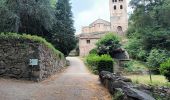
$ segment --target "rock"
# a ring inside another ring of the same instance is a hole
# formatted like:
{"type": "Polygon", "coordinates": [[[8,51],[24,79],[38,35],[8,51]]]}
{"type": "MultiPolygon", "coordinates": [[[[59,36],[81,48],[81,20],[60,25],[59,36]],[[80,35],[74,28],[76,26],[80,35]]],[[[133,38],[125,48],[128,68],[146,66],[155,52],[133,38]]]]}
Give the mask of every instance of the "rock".
{"type": "Polygon", "coordinates": [[[3,75],[6,71],[6,69],[0,69],[0,75],[3,75]]]}
{"type": "Polygon", "coordinates": [[[154,98],[147,94],[139,90],[132,88],[128,87],[124,87],[123,90],[124,93],[128,96],[134,98],[138,100],[156,100],[154,98]]]}
{"type": "Polygon", "coordinates": [[[145,89],[141,89],[141,87],[139,87],[139,88],[132,84],[132,80],[121,76],[116,74],[112,74],[112,73],[106,71],[102,71],[99,75],[100,79],[102,83],[109,91],[113,96],[118,90],[122,90],[124,95],[122,100],[155,100],[154,98],[145,92],[144,93],[145,89]],[[140,89],[142,90],[137,90],[140,89]]]}
{"type": "Polygon", "coordinates": [[[131,82],[133,81],[129,78],[123,77],[120,79],[125,82],[131,82]]]}
{"type": "Polygon", "coordinates": [[[22,72],[22,70],[18,68],[12,68],[11,67],[10,72],[15,75],[20,75],[22,72]]]}

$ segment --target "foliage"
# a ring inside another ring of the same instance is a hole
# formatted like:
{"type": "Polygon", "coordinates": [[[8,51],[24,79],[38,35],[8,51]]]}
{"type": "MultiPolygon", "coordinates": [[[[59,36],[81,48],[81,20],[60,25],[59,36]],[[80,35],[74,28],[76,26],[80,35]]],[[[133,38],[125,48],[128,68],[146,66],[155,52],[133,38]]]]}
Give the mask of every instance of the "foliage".
{"type": "MultiPolygon", "coordinates": [[[[3,3],[1,5],[0,3],[0,7],[2,7],[2,9],[0,9],[0,32],[13,32],[20,33],[20,34],[24,33],[41,36],[48,39],[48,38],[51,34],[50,35],[49,31],[52,27],[53,21],[54,23],[53,15],[53,11],[49,0],[41,0],[37,1],[33,0],[26,1],[18,0],[3,0],[3,3]]],[[[0,0],[1,1],[2,3],[2,0],[0,0]]]]}
{"type": "Polygon", "coordinates": [[[120,88],[120,91],[118,88],[118,90],[115,94],[114,92],[113,99],[111,100],[123,100],[124,93],[123,92],[120,88]]]}
{"type": "Polygon", "coordinates": [[[93,49],[88,53],[91,54],[98,54],[97,48],[95,48],[93,49]]]}
{"type": "Polygon", "coordinates": [[[118,52],[121,46],[120,42],[120,38],[112,33],[109,33],[107,34],[96,43],[99,55],[106,54],[108,54],[112,56],[113,57],[116,52],[118,52]]]}
{"type": "Polygon", "coordinates": [[[161,74],[163,74],[170,82],[170,59],[166,61],[161,64],[160,70],[161,74]]]}
{"type": "Polygon", "coordinates": [[[123,65],[124,68],[126,72],[131,73],[139,73],[139,74],[143,72],[147,72],[148,69],[147,68],[145,65],[146,64],[141,63],[143,62],[133,60],[131,61],[125,62],[123,65]]]}
{"type": "Polygon", "coordinates": [[[55,19],[57,20],[55,24],[53,25],[53,29],[52,31],[53,35],[52,40],[53,40],[52,42],[57,49],[61,51],[65,54],[66,57],[70,52],[72,50],[76,47],[76,39],[74,35],[75,31],[73,23],[74,22],[73,19],[73,15],[71,9],[71,5],[69,1],[71,0],[58,0],[57,4],[56,2],[55,15],[55,19]]]}
{"type": "Polygon", "coordinates": [[[19,0],[0,0],[0,32],[14,32],[20,34],[24,34],[22,33],[40,36],[44,38],[49,42],[53,44],[57,49],[61,51],[66,55],[68,55],[71,50],[75,47],[75,41],[73,24],[71,8],[69,1],[70,0],[57,0],[57,3],[56,0],[19,0]],[[56,7],[54,7],[54,3],[56,3],[56,7]]]}
{"type": "Polygon", "coordinates": [[[168,0],[131,0],[130,4],[133,9],[134,10],[132,15],[130,16],[128,33],[127,35],[130,39],[128,50],[129,52],[130,50],[130,55],[134,58],[144,61],[146,61],[147,57],[153,48],[158,49],[165,50],[169,51],[170,49],[170,25],[170,19],[168,19],[170,16],[170,14],[167,12],[170,12],[170,1],[168,0]],[[136,45],[136,49],[135,47],[136,45]]]}
{"type": "Polygon", "coordinates": [[[147,58],[147,64],[149,68],[149,69],[159,72],[159,68],[161,63],[167,60],[168,55],[167,55],[166,51],[162,50],[153,49],[150,53],[148,57],[147,58]]]}
{"type": "Polygon", "coordinates": [[[132,58],[136,59],[137,60],[145,61],[147,56],[147,51],[144,50],[142,45],[140,41],[141,40],[139,40],[135,38],[134,39],[130,39],[128,43],[125,48],[126,48],[126,49],[131,57],[132,58]]]}
{"type": "Polygon", "coordinates": [[[102,55],[100,56],[96,54],[91,54],[87,56],[86,59],[87,63],[89,66],[89,68],[94,72],[92,73],[98,74],[100,72],[104,70],[105,71],[113,72],[113,63],[114,63],[112,58],[108,55],[102,55]]]}
{"type": "Polygon", "coordinates": [[[26,34],[20,35],[16,33],[0,33],[0,39],[5,39],[10,40],[14,39],[27,40],[31,40],[31,41],[46,45],[46,46],[52,50],[58,57],[63,58],[64,58],[64,56],[60,51],[56,50],[52,44],[48,42],[44,39],[40,37],[36,36],[28,35],[26,34]]]}

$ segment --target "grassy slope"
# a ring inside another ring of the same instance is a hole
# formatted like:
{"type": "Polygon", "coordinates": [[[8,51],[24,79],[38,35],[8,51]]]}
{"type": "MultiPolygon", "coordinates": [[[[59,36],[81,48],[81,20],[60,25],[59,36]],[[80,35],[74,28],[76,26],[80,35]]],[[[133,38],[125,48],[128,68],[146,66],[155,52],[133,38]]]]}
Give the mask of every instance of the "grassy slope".
{"type": "Polygon", "coordinates": [[[149,75],[129,75],[131,76],[127,76],[125,77],[131,78],[134,83],[141,84],[149,85],[158,86],[166,86],[170,87],[170,82],[168,82],[164,76],[160,75],[152,75],[152,79],[153,81],[151,84],[149,75]]]}
{"type": "Polygon", "coordinates": [[[60,51],[56,50],[52,44],[48,42],[44,39],[40,37],[36,36],[27,35],[25,34],[21,35],[14,33],[9,33],[3,34],[5,33],[0,33],[0,39],[10,39],[8,40],[15,39],[26,39],[36,42],[41,43],[39,44],[44,44],[45,45],[54,52],[57,56],[61,56],[61,58],[64,58],[64,56],[60,51]]]}

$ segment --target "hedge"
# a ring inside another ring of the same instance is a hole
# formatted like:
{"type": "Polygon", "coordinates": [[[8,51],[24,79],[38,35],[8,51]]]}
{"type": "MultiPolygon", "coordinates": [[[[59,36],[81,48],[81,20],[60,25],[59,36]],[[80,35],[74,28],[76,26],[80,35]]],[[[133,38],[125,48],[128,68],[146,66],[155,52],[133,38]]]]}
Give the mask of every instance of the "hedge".
{"type": "Polygon", "coordinates": [[[91,54],[86,57],[86,61],[89,67],[92,71],[94,74],[98,74],[102,71],[106,71],[113,72],[113,66],[114,62],[112,58],[108,55],[102,55],[100,56],[96,54],[91,54]]]}

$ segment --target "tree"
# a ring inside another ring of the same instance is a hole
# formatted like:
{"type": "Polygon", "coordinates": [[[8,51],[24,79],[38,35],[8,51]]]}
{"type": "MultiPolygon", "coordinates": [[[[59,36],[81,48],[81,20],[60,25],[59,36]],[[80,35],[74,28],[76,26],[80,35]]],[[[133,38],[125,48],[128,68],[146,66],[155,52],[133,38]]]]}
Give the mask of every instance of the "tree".
{"type": "Polygon", "coordinates": [[[76,45],[76,40],[74,35],[75,31],[73,24],[74,24],[72,11],[71,10],[71,3],[70,5],[69,0],[58,0],[58,2],[56,4],[55,16],[56,22],[53,26],[53,30],[52,31],[53,35],[52,39],[54,40],[53,43],[57,49],[64,53],[66,57],[68,55],[70,51],[74,49],[76,45]]]}
{"type": "MultiPolygon", "coordinates": [[[[130,4],[133,9],[134,9],[133,13],[130,17],[130,21],[129,19],[130,25],[128,30],[128,34],[127,34],[130,40],[130,46],[134,45],[137,40],[138,45],[137,48],[141,49],[138,51],[145,51],[146,55],[147,56],[148,56],[150,52],[153,48],[158,49],[170,51],[170,45],[167,44],[170,44],[170,22],[168,18],[170,17],[170,14],[167,12],[170,12],[170,1],[168,0],[131,0],[130,4]],[[135,38],[135,41],[133,41],[134,40],[135,38]],[[132,41],[131,40],[132,38],[132,41]]],[[[129,47],[130,51],[134,51],[137,49],[135,48],[130,48],[129,47]]],[[[147,57],[144,57],[141,59],[145,62],[147,57]]],[[[135,58],[138,58],[138,55],[135,55],[135,58]]],[[[138,53],[137,51],[136,54],[138,53]]]]}
{"type": "Polygon", "coordinates": [[[0,9],[0,24],[1,22],[0,28],[0,32],[13,32],[20,33],[20,34],[24,33],[41,36],[47,39],[48,40],[50,40],[51,36],[51,35],[49,32],[49,30],[51,30],[54,20],[53,22],[53,12],[51,4],[49,0],[0,0],[1,3],[0,6],[3,9],[0,9]]]}
{"type": "Polygon", "coordinates": [[[166,52],[167,51],[154,49],[152,51],[151,49],[151,53],[150,51],[148,58],[147,56],[147,64],[150,74],[150,78],[152,81],[151,75],[151,71],[155,71],[155,72],[159,73],[160,64],[163,62],[165,62],[168,58],[168,56],[166,52]]]}
{"type": "Polygon", "coordinates": [[[114,56],[114,55],[120,52],[121,52],[122,48],[121,50],[120,38],[112,33],[108,33],[110,34],[107,34],[96,43],[99,56],[100,55],[107,54],[112,56],[113,58],[114,56]]]}

